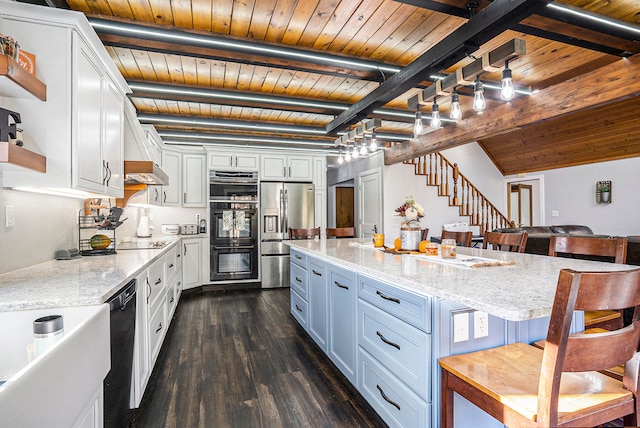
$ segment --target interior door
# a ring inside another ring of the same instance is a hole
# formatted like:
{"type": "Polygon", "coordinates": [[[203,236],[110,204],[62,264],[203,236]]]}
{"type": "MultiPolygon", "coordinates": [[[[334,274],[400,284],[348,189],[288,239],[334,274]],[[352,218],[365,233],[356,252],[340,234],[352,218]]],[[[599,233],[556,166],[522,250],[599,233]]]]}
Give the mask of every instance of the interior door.
{"type": "Polygon", "coordinates": [[[338,186],[335,188],[336,196],[335,210],[336,212],[335,217],[336,223],[336,227],[340,228],[345,227],[355,227],[354,218],[354,187],[344,187],[338,186]]]}
{"type": "Polygon", "coordinates": [[[532,185],[517,183],[519,184],[511,184],[510,189],[508,213],[510,220],[515,222],[517,226],[533,226],[533,208],[532,185]]]}
{"type": "Polygon", "coordinates": [[[374,228],[377,228],[380,233],[383,222],[382,212],[383,208],[381,171],[379,168],[366,171],[358,175],[358,218],[357,233],[360,238],[373,238],[374,228]]]}

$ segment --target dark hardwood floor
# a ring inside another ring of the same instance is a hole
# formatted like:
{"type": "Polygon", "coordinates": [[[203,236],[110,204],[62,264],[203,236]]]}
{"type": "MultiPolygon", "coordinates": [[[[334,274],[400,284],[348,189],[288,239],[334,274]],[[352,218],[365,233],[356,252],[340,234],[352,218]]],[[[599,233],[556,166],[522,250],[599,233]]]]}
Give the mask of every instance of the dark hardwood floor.
{"type": "Polygon", "coordinates": [[[289,288],[281,289],[186,293],[182,297],[139,409],[134,412],[133,427],[223,428],[228,427],[382,427],[386,426],[289,314],[289,288]]]}

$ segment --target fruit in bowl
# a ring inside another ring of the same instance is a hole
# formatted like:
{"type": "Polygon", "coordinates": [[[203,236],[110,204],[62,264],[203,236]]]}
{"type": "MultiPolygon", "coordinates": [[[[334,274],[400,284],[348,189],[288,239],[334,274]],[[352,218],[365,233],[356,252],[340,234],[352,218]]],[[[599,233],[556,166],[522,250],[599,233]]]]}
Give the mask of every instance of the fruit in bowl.
{"type": "Polygon", "coordinates": [[[97,250],[103,250],[107,248],[111,243],[111,239],[107,236],[102,234],[99,234],[92,236],[90,240],[90,245],[92,249],[97,250]]]}

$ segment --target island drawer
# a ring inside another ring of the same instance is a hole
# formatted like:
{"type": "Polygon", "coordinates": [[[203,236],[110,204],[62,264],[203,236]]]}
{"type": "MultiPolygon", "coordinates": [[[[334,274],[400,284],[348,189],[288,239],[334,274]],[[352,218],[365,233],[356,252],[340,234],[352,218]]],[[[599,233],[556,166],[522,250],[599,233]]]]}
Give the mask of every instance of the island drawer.
{"type": "Polygon", "coordinates": [[[297,265],[305,269],[307,268],[307,255],[295,249],[291,248],[290,251],[290,260],[297,265]]]}
{"type": "Polygon", "coordinates": [[[166,310],[165,297],[160,300],[161,304],[158,309],[153,315],[148,325],[149,331],[148,330],[149,338],[149,348],[151,355],[152,366],[154,364],[159,353],[167,327],[166,316],[166,310]]]}
{"type": "Polygon", "coordinates": [[[302,298],[291,288],[290,297],[290,312],[302,327],[307,330],[308,311],[307,302],[302,298]]]}
{"type": "Polygon", "coordinates": [[[175,246],[168,250],[166,254],[167,276],[170,279],[174,277],[179,268],[178,263],[181,260],[177,256],[179,246],[175,246]]]}
{"type": "Polygon", "coordinates": [[[303,299],[307,299],[308,279],[308,274],[307,270],[295,264],[290,264],[290,285],[291,289],[296,291],[303,299]]]}
{"type": "Polygon", "coordinates": [[[358,390],[381,418],[391,427],[416,428],[430,426],[431,415],[430,414],[431,408],[430,404],[421,399],[401,382],[364,350],[360,347],[359,356],[359,368],[360,372],[358,390]]]}
{"type": "Polygon", "coordinates": [[[364,300],[426,332],[431,334],[431,297],[417,295],[392,285],[369,277],[365,275],[359,275],[358,292],[359,298],[364,300]]]}
{"type": "Polygon", "coordinates": [[[163,256],[148,267],[148,302],[152,308],[149,312],[150,315],[154,313],[159,299],[166,293],[162,292],[165,288],[166,277],[165,272],[166,260],[163,256]]]}
{"type": "Polygon", "coordinates": [[[431,361],[430,336],[414,327],[361,300],[358,303],[358,343],[403,382],[426,401],[430,401],[430,371],[431,361]]]}

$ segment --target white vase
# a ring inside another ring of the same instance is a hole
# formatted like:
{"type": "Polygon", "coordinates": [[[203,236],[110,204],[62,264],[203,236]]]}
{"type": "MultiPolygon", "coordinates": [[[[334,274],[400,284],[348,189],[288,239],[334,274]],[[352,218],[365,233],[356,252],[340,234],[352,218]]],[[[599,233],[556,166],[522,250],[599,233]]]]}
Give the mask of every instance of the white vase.
{"type": "Polygon", "coordinates": [[[419,222],[414,220],[410,220],[408,221],[403,221],[401,225],[400,231],[401,247],[402,250],[418,250],[421,239],[421,231],[419,222]]]}

